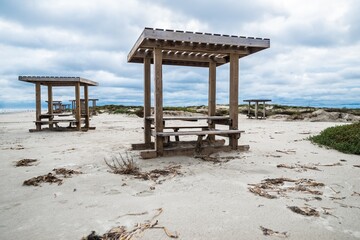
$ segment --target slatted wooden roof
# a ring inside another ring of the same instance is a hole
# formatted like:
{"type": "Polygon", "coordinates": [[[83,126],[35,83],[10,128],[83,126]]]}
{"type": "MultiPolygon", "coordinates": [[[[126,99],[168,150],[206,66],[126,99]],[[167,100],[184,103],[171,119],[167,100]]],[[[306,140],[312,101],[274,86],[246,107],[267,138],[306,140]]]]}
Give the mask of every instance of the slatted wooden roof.
{"type": "Polygon", "coordinates": [[[181,31],[145,28],[128,55],[128,62],[138,63],[142,63],[145,56],[152,58],[153,56],[152,52],[154,48],[158,48],[162,49],[163,55],[163,64],[168,65],[178,65],[189,66],[208,67],[210,62],[216,62],[218,66],[229,62],[229,57],[230,53],[235,53],[239,54],[239,58],[249,55],[270,47],[270,39],[248,37],[229,35],[213,34],[209,33],[181,31]]]}
{"type": "Polygon", "coordinates": [[[97,82],[83,78],[79,77],[68,77],[48,76],[19,76],[18,80],[33,83],[39,83],[42,85],[63,86],[75,86],[76,83],[80,83],[80,85],[97,86],[98,84],[97,82]]]}

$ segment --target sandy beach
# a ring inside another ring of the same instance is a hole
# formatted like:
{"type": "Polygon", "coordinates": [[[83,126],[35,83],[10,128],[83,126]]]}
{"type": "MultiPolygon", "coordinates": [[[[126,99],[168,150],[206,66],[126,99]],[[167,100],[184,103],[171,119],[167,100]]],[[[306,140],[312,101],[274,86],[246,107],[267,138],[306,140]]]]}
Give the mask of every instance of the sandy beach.
{"type": "MultiPolygon", "coordinates": [[[[360,157],[316,146],[306,139],[328,127],[345,123],[246,119],[246,115],[239,115],[239,129],[244,130],[239,143],[250,145],[250,151],[222,153],[215,155],[221,162],[215,163],[192,157],[173,157],[141,160],[137,151],[130,151],[131,144],[143,142],[143,120],[135,116],[101,114],[91,119],[91,125],[97,129],[86,132],[40,132],[31,133],[27,130],[34,127],[34,112],[0,114],[0,136],[1,140],[0,157],[1,196],[0,201],[0,239],[80,239],[95,231],[100,235],[117,226],[125,226],[130,229],[138,223],[154,220],[180,239],[275,239],[279,238],[298,239],[360,239],[360,168],[355,166],[360,164],[360,157]],[[110,160],[121,153],[124,157],[128,151],[143,172],[177,165],[179,173],[161,177],[157,181],[138,179],[132,176],[111,173],[104,159],[110,160]],[[40,186],[23,186],[23,182],[34,177],[47,174],[58,168],[72,169],[83,173],[62,177],[62,185],[45,183],[40,186]],[[273,198],[261,196],[249,190],[261,185],[265,179],[283,179],[280,184],[267,185],[267,191],[273,198]],[[291,207],[314,210],[315,216],[308,216],[291,211],[291,207]],[[15,167],[15,163],[22,159],[36,159],[32,166],[15,167]]],[[[138,239],[170,239],[162,228],[146,229],[138,239]]]]}

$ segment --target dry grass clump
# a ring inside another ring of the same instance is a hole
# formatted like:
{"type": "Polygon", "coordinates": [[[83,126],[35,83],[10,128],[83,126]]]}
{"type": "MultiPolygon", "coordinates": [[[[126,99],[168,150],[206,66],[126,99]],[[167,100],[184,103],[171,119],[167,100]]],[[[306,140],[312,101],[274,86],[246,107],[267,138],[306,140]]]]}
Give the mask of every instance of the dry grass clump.
{"type": "Polygon", "coordinates": [[[112,157],[112,163],[108,163],[105,158],[104,160],[106,164],[111,170],[113,173],[118,174],[124,174],[135,175],[139,173],[139,168],[131,156],[127,153],[125,159],[120,152],[118,156],[116,156],[112,157]]]}
{"type": "Polygon", "coordinates": [[[110,163],[104,159],[106,165],[110,168],[112,173],[118,174],[131,175],[138,179],[157,181],[161,177],[181,175],[181,173],[179,170],[181,167],[181,165],[168,166],[162,169],[155,169],[148,171],[140,171],[140,169],[136,163],[130,155],[126,152],[126,157],[123,157],[119,152],[119,155],[112,158],[112,163],[110,163]]]}

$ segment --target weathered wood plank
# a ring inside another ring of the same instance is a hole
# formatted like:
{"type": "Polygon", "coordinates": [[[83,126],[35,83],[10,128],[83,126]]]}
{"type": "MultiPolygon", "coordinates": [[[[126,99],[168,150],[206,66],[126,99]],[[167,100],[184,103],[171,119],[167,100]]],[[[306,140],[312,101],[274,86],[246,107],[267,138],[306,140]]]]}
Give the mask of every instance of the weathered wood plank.
{"type": "Polygon", "coordinates": [[[151,143],[146,143],[132,144],[131,147],[132,145],[132,150],[139,150],[154,149],[155,147],[155,146],[154,142],[149,142],[151,143]]]}
{"type": "Polygon", "coordinates": [[[143,38],[148,39],[154,39],[172,41],[180,41],[202,43],[207,43],[223,45],[235,45],[239,46],[258,47],[262,47],[266,48],[270,47],[270,40],[262,39],[243,38],[239,37],[219,36],[214,35],[196,34],[191,33],[171,32],[155,30],[145,29],[142,34],[143,38]]]}
{"type": "Polygon", "coordinates": [[[96,86],[99,84],[98,83],[91,80],[79,77],[64,77],[44,76],[19,76],[18,80],[22,81],[34,83],[40,83],[45,85],[62,86],[74,86],[75,83],[79,83],[82,85],[86,84],[92,86],[96,86]]]}
{"type": "MultiPolygon", "coordinates": [[[[163,116],[163,120],[174,120],[189,121],[206,120],[228,120],[231,118],[228,116],[195,116],[197,117],[192,116],[186,117],[188,116],[179,116],[169,117],[165,116],[164,118],[163,116]]],[[[149,120],[154,120],[154,116],[150,116],[150,117],[145,118],[149,120]]]]}
{"type": "Polygon", "coordinates": [[[187,131],[169,132],[158,132],[152,131],[152,135],[155,136],[167,137],[170,136],[176,136],[195,135],[231,135],[244,133],[244,131],[240,130],[203,130],[201,131],[187,131]]]}

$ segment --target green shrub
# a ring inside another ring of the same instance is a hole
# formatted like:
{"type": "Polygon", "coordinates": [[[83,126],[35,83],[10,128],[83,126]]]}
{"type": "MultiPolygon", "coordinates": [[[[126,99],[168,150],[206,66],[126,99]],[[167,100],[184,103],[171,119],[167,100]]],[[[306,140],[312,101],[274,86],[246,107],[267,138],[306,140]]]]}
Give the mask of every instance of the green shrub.
{"type": "Polygon", "coordinates": [[[360,122],[351,124],[333,127],[328,128],[324,130],[318,135],[308,138],[314,143],[332,148],[345,153],[355,154],[360,155],[360,122]]]}

